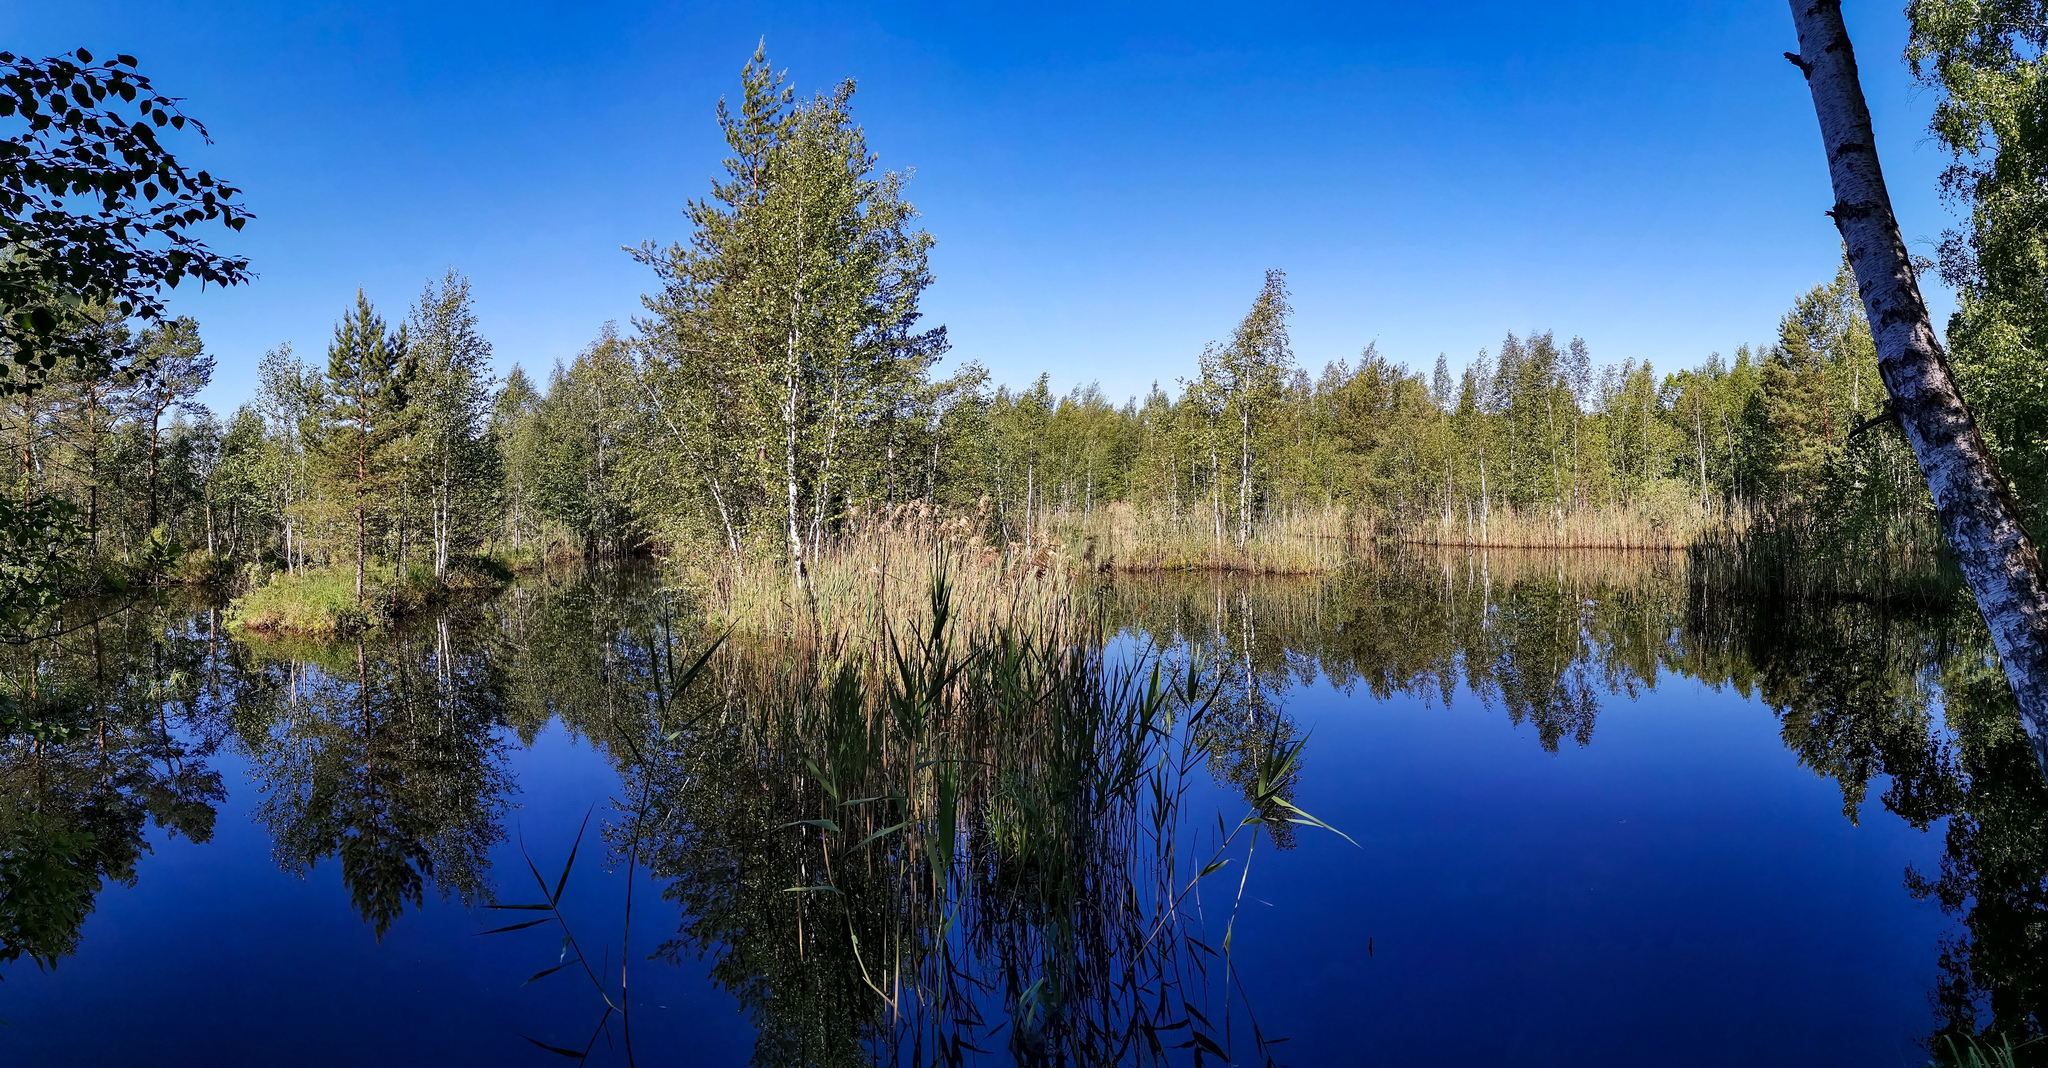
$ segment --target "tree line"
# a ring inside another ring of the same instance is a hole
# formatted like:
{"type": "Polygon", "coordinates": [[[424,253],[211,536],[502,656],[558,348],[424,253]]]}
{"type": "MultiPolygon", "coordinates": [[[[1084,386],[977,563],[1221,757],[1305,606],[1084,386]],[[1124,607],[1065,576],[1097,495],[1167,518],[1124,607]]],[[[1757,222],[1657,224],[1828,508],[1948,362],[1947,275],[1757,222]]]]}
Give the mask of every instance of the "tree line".
{"type": "Polygon", "coordinates": [[[1053,521],[1124,504],[1238,546],[1301,512],[1337,508],[1375,516],[1386,530],[1426,537],[1481,535],[1511,514],[1553,523],[1571,515],[1660,511],[1736,517],[1795,516],[1853,536],[1923,545],[1931,533],[1913,460],[1895,436],[1867,424],[1882,404],[1871,345],[1847,274],[1798,298],[1774,342],[1663,375],[1645,361],[1595,367],[1586,343],[1545,332],[1508,337],[1454,374],[1443,356],[1426,376],[1368,349],[1311,376],[1288,351],[1285,276],[1271,271],[1233,338],[1206,350],[1179,384],[1115,405],[1094,385],[1055,395],[1045,375],[1025,387],[996,386],[973,364],[943,379],[929,374],[931,334],[789,371],[787,351],[745,363],[688,343],[680,299],[666,292],[632,337],[610,329],[538,383],[519,368],[495,379],[467,280],[453,273],[427,287],[394,328],[362,294],[341,317],[323,360],[309,365],[284,346],[262,358],[256,398],[223,419],[195,401],[215,366],[190,319],[106,337],[135,351],[132,375],[63,374],[5,404],[20,500],[60,496],[81,510],[99,552],[130,559],[166,543],[260,570],[424,568],[440,576],[475,552],[626,554],[648,547],[748,564],[811,553],[859,516],[916,502],[977,519],[990,539],[1027,543],[1053,521]]]}
{"type": "MultiPolygon", "coordinates": [[[[1060,526],[1122,509],[1222,547],[1242,547],[1307,515],[1344,513],[1384,536],[1489,542],[1596,537],[1602,523],[1647,523],[1680,540],[1710,526],[1796,525],[1839,547],[1931,547],[1939,541],[1911,454],[1887,425],[1871,337],[1848,270],[1795,299],[1771,340],[1668,372],[1643,361],[1598,362],[1584,341],[1545,330],[1513,335],[1456,368],[1445,354],[1425,371],[1398,363],[1374,347],[1314,370],[1294,358],[1286,274],[1268,270],[1235,330],[1191,358],[1186,375],[1117,404],[1093,384],[1057,393],[1048,378],[1000,386],[974,361],[939,370],[949,339],[920,316],[933,240],[905,195],[905,175],[881,169],[852,113],[853,83],[803,99],[758,51],[717,117],[730,154],[706,196],[689,202],[684,240],[629,249],[656,277],[641,315],[537,376],[517,367],[497,378],[466,279],[453,272],[429,285],[393,325],[363,293],[340,316],[324,358],[305,363],[286,345],[262,358],[255,398],[223,417],[196,402],[215,365],[191,319],[136,319],[104,299],[65,321],[63,351],[87,354],[0,400],[10,507],[60,506],[78,517],[86,556],[131,562],[192,551],[217,578],[343,569],[355,585],[420,568],[440,577],[486,550],[514,558],[652,551],[727,567],[803,566],[853,522],[905,506],[967,518],[988,541],[1034,550],[1060,526]]],[[[1982,372],[1964,344],[1962,377],[2036,526],[2048,476],[2026,431],[2031,381],[1982,372]]]]}

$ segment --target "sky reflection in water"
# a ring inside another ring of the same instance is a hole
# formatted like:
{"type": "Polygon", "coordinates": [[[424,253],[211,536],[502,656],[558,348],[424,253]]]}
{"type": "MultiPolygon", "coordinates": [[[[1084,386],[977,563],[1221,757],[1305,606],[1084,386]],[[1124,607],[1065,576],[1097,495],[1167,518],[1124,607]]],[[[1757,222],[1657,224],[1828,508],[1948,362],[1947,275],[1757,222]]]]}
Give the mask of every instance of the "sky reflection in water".
{"type": "MultiPolygon", "coordinates": [[[[1701,593],[1672,562],[1494,557],[1385,563],[1333,581],[1128,580],[1104,593],[1106,617],[1133,634],[1205,649],[1223,677],[1210,760],[1181,811],[1191,829],[1237,819],[1257,737],[1309,735],[1291,800],[1357,840],[1297,826],[1257,843],[1231,939],[1236,981],[1211,1033],[1253,1064],[1252,1019],[1280,1063],[1580,1063],[1605,1057],[1673,1063],[1919,1064],[1927,1036],[1962,1022],[2024,1029],[2040,1011],[2048,802],[1967,604],[1758,606],[1701,593]]],[[[607,733],[606,709],[647,695],[632,650],[664,628],[644,580],[630,576],[532,578],[498,599],[365,647],[229,642],[202,607],[137,608],[51,650],[9,653],[16,687],[37,655],[42,719],[14,730],[1,765],[14,901],[27,881],[21,859],[58,855],[106,874],[76,935],[27,925],[9,933],[21,958],[0,966],[0,1053],[10,1063],[560,1063],[532,1042],[583,1049],[603,1013],[592,987],[569,971],[519,985],[563,958],[550,927],[478,938],[478,932],[536,914],[482,909],[535,897],[521,844],[552,883],[587,811],[613,831],[587,837],[563,899],[586,951],[616,970],[625,890],[620,746],[607,733]],[[121,842],[147,842],[128,876],[121,842]]],[[[876,1012],[844,975],[798,999],[787,977],[846,964],[810,956],[765,991],[749,962],[776,961],[781,885],[712,886],[677,865],[792,831],[772,801],[715,792],[723,770],[691,769],[692,750],[655,759],[658,791],[688,810],[682,824],[718,829],[650,848],[657,874],[636,877],[631,978],[635,1056],[642,1063],[814,1059],[831,1043],[756,1046],[757,1022],[876,1012]],[[679,913],[708,895],[726,902],[760,944],[736,954],[679,913]],[[673,939],[668,961],[638,960],[673,939]]],[[[1234,867],[1188,898],[1218,945],[1238,886],[1234,867]]],[[[989,1064],[1038,1055],[1003,1027],[1006,994],[982,997],[989,1064]]],[[[597,1035],[592,1063],[626,1063],[617,1019],[597,1035]]],[[[905,1046],[880,1051],[906,1064],[933,1051],[905,1046]]]]}

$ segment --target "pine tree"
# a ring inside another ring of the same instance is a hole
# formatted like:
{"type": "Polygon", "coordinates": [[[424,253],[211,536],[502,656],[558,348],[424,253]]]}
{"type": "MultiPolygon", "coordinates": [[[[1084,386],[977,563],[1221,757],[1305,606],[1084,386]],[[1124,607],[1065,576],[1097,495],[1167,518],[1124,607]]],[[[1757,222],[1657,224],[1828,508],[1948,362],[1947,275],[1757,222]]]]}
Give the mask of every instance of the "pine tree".
{"type": "Polygon", "coordinates": [[[130,393],[132,406],[148,420],[149,435],[147,468],[148,502],[145,526],[153,531],[159,520],[159,457],[163,419],[168,413],[200,411],[195,397],[209,383],[216,361],[205,353],[196,322],[188,317],[181,317],[144,330],[140,339],[140,360],[130,393]]]}
{"type": "Polygon", "coordinates": [[[409,389],[414,368],[407,329],[403,323],[395,333],[387,333],[386,324],[359,289],[355,308],[341,319],[330,347],[324,402],[314,414],[307,445],[324,461],[327,476],[351,500],[356,542],[354,580],[356,599],[363,597],[369,526],[388,507],[380,498],[397,476],[396,453],[413,426],[409,389]]]}

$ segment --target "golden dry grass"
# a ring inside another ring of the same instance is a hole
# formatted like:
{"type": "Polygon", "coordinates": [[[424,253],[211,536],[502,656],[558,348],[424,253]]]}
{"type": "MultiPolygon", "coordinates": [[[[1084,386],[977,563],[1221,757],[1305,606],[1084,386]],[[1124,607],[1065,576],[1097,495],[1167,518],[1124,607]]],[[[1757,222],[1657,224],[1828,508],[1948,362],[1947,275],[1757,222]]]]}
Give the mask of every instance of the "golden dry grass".
{"type": "Polygon", "coordinates": [[[1688,492],[1662,492],[1610,507],[1574,510],[1542,507],[1524,510],[1496,506],[1483,512],[1478,509],[1423,521],[1400,532],[1398,540],[1430,545],[1557,549],[1632,549],[1681,550],[1693,544],[1712,531],[1748,523],[1748,511],[1703,503],[1688,492]]]}
{"type": "Polygon", "coordinates": [[[1370,523],[1339,507],[1284,513],[1256,524],[1252,536],[1240,546],[1231,523],[1219,533],[1209,513],[1178,517],[1139,510],[1124,502],[1116,502],[1083,515],[1054,513],[1047,524],[1046,539],[1060,545],[1067,555],[1094,568],[1123,572],[1220,571],[1283,575],[1306,575],[1340,570],[1358,554],[1369,549],[1373,533],[1370,523]]]}
{"type": "Polygon", "coordinates": [[[848,532],[832,540],[805,560],[806,582],[799,583],[789,565],[757,561],[738,569],[724,565],[711,574],[705,603],[711,615],[741,637],[830,646],[868,645],[892,633],[910,635],[925,627],[931,613],[934,580],[946,576],[957,633],[973,636],[1004,628],[1034,633],[1070,622],[1077,579],[1074,562],[1056,547],[997,547],[982,540],[971,517],[940,517],[915,504],[877,515],[856,518],[848,532]]]}

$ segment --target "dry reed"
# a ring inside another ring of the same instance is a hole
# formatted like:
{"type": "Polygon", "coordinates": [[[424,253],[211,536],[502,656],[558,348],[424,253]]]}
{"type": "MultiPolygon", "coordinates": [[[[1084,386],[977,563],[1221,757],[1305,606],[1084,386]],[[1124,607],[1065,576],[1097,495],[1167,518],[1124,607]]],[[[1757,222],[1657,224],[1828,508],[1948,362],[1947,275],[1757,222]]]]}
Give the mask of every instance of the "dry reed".
{"type": "Polygon", "coordinates": [[[1081,513],[1052,513],[1045,534],[1070,556],[1102,570],[1129,572],[1218,571],[1282,575],[1310,575],[1341,570],[1372,540],[1371,525],[1342,507],[1282,512],[1253,524],[1253,534],[1240,545],[1231,521],[1219,526],[1209,511],[1180,516],[1140,510],[1124,501],[1081,513]]]}
{"type": "Polygon", "coordinates": [[[1399,540],[1428,545],[1542,549],[1682,550],[1717,529],[1748,524],[1748,510],[1672,496],[1654,496],[1627,504],[1575,510],[1558,507],[1464,509],[1418,522],[1398,534],[1399,540]]]}
{"type": "Polygon", "coordinates": [[[1075,567],[1055,546],[999,548],[983,541],[971,517],[938,515],[917,504],[854,519],[848,530],[806,557],[802,582],[790,566],[758,561],[740,568],[726,566],[711,574],[706,606],[711,616],[741,638],[820,645],[877,645],[886,635],[915,633],[929,616],[934,579],[947,576],[956,627],[964,634],[979,636],[999,630],[1035,632],[1059,627],[1074,619],[1075,567]]]}

